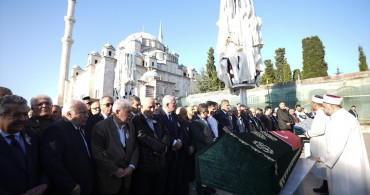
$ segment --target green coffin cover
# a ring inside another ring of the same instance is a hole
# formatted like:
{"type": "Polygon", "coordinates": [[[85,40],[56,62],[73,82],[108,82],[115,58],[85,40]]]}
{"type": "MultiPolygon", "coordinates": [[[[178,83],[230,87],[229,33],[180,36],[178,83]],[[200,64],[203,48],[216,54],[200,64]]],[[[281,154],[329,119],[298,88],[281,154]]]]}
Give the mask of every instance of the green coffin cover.
{"type": "Polygon", "coordinates": [[[302,147],[292,151],[292,146],[283,141],[271,133],[267,132],[253,132],[249,133],[226,134],[218,140],[197,153],[195,161],[196,163],[196,173],[197,181],[205,185],[229,192],[235,194],[245,195],[250,194],[278,194],[283,187],[289,175],[301,153],[302,147]]]}

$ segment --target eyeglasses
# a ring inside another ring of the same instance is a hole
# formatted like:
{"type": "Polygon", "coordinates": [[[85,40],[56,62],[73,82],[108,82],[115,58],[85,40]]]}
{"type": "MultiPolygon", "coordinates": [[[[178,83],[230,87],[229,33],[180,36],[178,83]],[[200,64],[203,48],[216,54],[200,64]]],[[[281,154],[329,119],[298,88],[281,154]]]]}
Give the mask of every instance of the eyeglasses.
{"type": "Polygon", "coordinates": [[[160,105],[160,103],[155,103],[155,105],[160,105]]]}
{"type": "Polygon", "coordinates": [[[37,104],[37,106],[41,106],[45,104],[47,106],[51,106],[51,103],[49,102],[41,102],[37,104]]]}
{"type": "Polygon", "coordinates": [[[106,107],[114,106],[113,105],[113,103],[108,103],[104,104],[106,107]]]}
{"type": "MultiPolygon", "coordinates": [[[[97,108],[92,108],[90,109],[96,110],[100,110],[100,107],[95,107],[97,108]]],[[[108,106],[107,105],[107,107],[108,107],[108,106]]]]}

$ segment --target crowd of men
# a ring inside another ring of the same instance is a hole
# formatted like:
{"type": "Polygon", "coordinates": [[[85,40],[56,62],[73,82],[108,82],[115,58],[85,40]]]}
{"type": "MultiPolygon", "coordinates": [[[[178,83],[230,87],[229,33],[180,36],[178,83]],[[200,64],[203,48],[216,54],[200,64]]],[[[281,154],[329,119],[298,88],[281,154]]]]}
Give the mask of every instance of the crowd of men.
{"type": "MultiPolygon", "coordinates": [[[[31,99],[29,108],[25,99],[12,93],[9,89],[0,87],[0,194],[112,194],[163,195],[188,194],[190,185],[195,179],[194,155],[226,133],[247,133],[253,131],[293,130],[295,124],[308,118],[315,118],[317,129],[327,123],[329,119],[316,119],[328,115],[333,115],[334,104],[323,114],[306,114],[298,104],[296,110],[287,108],[282,101],[275,110],[268,106],[264,108],[249,108],[241,103],[232,108],[228,100],[222,100],[220,104],[210,101],[197,105],[177,106],[175,97],[169,95],[163,96],[162,104],[155,98],[148,97],[143,99],[132,95],[129,100],[121,99],[114,101],[112,97],[105,96],[94,102],[87,96],[83,100],[71,99],[61,107],[53,104],[51,98],[45,95],[37,95],[31,99]]],[[[336,161],[346,168],[346,162],[340,163],[342,157],[329,153],[346,140],[342,139],[334,145],[329,145],[320,152],[313,152],[313,159],[322,162],[333,170],[337,167],[336,161]]],[[[215,190],[198,183],[194,186],[198,194],[214,194],[215,190]]],[[[316,138],[329,133],[325,126],[324,133],[309,131],[305,134],[314,141],[316,138]]],[[[322,103],[313,100],[312,107],[314,111],[322,109],[322,103]]],[[[329,181],[329,189],[333,184],[324,174],[321,178],[329,181]]],[[[347,150],[347,157],[358,159],[355,155],[349,155],[347,150]]]]}

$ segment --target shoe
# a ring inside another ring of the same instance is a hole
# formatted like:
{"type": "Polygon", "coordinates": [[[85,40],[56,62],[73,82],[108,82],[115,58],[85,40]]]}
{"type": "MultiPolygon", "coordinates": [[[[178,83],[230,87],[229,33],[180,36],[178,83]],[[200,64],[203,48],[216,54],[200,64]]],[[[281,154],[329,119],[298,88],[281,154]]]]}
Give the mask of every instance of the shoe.
{"type": "Polygon", "coordinates": [[[318,188],[314,188],[313,191],[317,193],[324,194],[329,194],[328,191],[329,190],[322,187],[318,188]]]}

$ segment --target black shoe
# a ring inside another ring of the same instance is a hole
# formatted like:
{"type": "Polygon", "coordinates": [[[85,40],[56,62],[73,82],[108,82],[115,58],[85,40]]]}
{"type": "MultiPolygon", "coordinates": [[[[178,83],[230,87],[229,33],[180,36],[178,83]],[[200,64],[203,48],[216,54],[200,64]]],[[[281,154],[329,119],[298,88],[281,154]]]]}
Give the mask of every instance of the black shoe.
{"type": "Polygon", "coordinates": [[[324,194],[329,194],[328,191],[329,190],[322,187],[318,188],[314,188],[313,191],[317,193],[324,194]]]}

